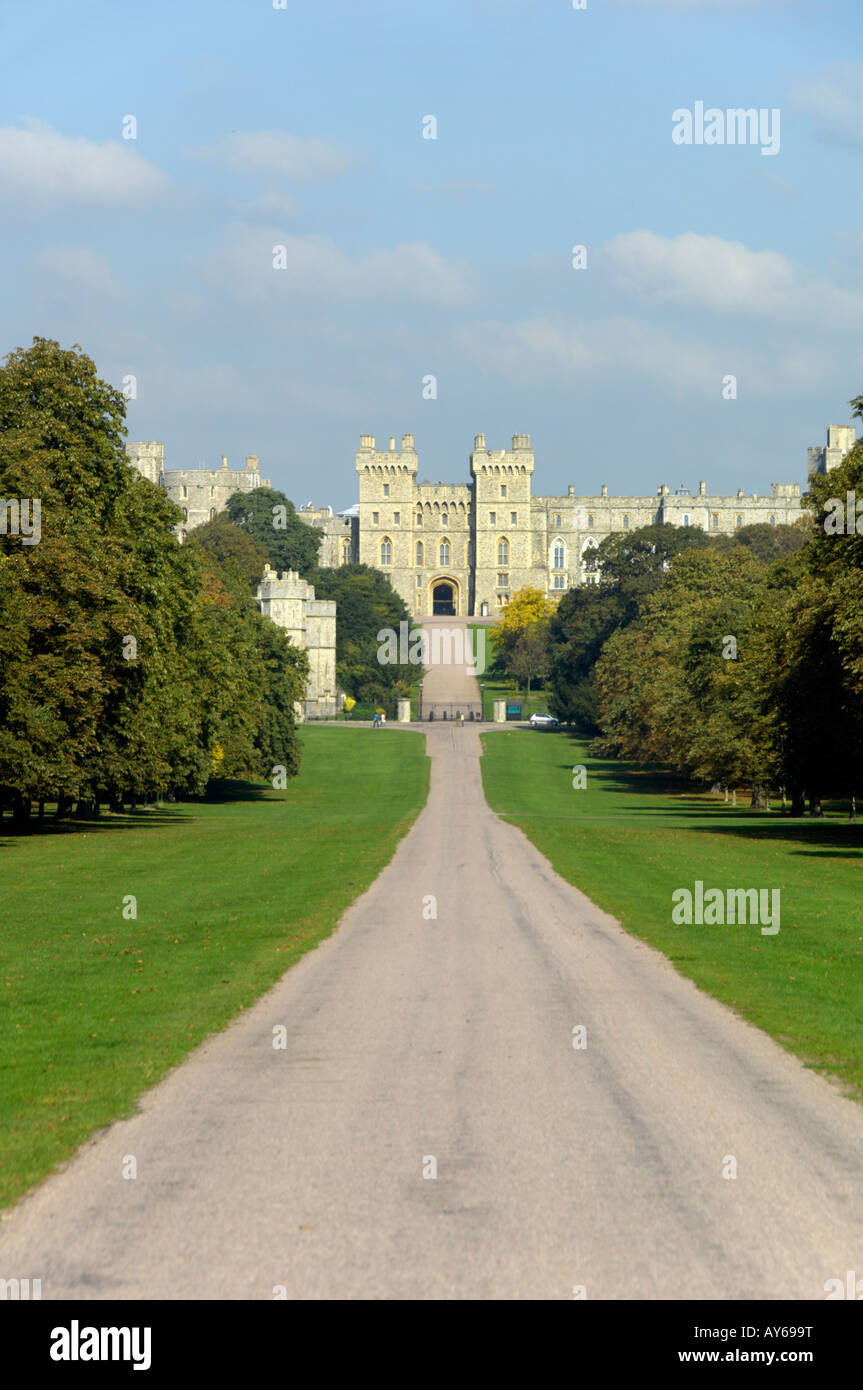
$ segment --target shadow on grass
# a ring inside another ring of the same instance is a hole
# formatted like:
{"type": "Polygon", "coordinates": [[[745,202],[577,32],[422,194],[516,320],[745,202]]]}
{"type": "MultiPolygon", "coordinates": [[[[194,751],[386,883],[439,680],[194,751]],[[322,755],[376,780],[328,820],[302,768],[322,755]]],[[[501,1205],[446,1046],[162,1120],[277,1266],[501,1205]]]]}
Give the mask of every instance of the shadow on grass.
{"type": "Polygon", "coordinates": [[[272,791],[269,784],[227,779],[216,779],[208,786],[206,794],[196,798],[189,797],[182,801],[165,803],[161,806],[142,805],[133,812],[115,813],[103,811],[98,818],[77,819],[73,816],[59,821],[55,820],[51,811],[46,806],[46,815],[41,822],[34,813],[27,826],[15,826],[5,819],[0,828],[0,848],[7,848],[21,841],[35,837],[120,831],[183,825],[194,819],[194,809],[203,805],[261,801],[272,799],[268,794],[272,791]]]}

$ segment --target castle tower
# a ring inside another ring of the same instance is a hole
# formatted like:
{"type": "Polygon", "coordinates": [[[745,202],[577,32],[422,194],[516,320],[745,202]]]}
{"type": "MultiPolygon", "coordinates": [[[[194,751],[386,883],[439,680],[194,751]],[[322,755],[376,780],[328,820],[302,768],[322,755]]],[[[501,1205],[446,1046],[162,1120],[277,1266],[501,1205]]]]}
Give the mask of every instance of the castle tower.
{"type": "Polygon", "coordinates": [[[164,460],[165,454],[164,443],[156,441],[131,441],[126,443],[125,447],[129,463],[144,477],[159,486],[164,469],[164,460]]]}
{"type": "Polygon", "coordinates": [[[815,474],[826,474],[841,464],[845,456],[855,445],[856,431],[854,426],[827,425],[827,447],[811,446],[808,450],[808,476],[815,474]]]}
{"type": "Polygon", "coordinates": [[[389,438],[389,448],[378,450],[374,435],[362,435],[355,465],[359,481],[359,562],[381,570],[388,575],[394,588],[401,593],[411,610],[415,608],[412,584],[414,566],[413,537],[418,459],[412,434],[404,434],[398,449],[395,437],[389,438]]]}
{"type": "Polygon", "coordinates": [[[545,584],[545,575],[538,581],[533,546],[532,503],[531,494],[534,458],[529,434],[513,434],[511,450],[487,450],[484,434],[475,437],[470,463],[475,489],[475,580],[474,613],[482,612],[482,605],[487,602],[489,614],[493,615],[504,607],[513,593],[528,584],[545,584]]]}

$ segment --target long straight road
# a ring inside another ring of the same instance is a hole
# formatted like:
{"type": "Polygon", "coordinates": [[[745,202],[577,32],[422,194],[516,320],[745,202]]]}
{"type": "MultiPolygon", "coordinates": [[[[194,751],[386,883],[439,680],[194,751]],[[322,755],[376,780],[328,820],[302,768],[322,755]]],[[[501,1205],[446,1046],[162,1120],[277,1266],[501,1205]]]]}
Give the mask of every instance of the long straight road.
{"type": "Polygon", "coordinates": [[[482,796],[476,731],[436,726],[427,732],[433,762],[430,801],[388,867],[328,939],[226,1032],[216,1037],[145,1097],[140,1115],[111,1127],[13,1213],[0,1238],[0,1275],[41,1277],[43,1297],[269,1299],[283,1287],[289,1298],[389,1298],[570,1299],[583,1287],[588,1298],[824,1298],[824,1282],[863,1268],[863,1111],[689,982],[559,878],[526,838],[491,814],[482,796]],[[573,1027],[587,1027],[587,1048],[573,1048],[573,1027]],[[287,1029],[285,1049],[272,1046],[279,1025],[287,1029]],[[129,1156],[137,1161],[137,1178],[122,1177],[129,1156]]]}

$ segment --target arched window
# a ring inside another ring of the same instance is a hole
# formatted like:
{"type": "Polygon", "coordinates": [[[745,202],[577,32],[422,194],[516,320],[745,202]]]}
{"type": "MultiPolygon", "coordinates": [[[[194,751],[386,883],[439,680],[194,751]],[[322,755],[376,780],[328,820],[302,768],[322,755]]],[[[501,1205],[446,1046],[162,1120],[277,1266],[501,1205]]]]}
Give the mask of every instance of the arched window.
{"type": "Polygon", "coordinates": [[[418,541],[416,544],[416,564],[419,568],[423,566],[424,560],[423,543],[418,541]]]}
{"type": "Polygon", "coordinates": [[[594,518],[593,514],[588,514],[588,528],[591,529],[594,527],[594,518]]]}
{"type": "Polygon", "coordinates": [[[552,567],[558,570],[562,570],[565,565],[565,549],[562,540],[559,539],[554,542],[552,561],[552,567]]]}
{"type": "Polygon", "coordinates": [[[416,518],[416,524],[418,527],[423,525],[423,515],[422,511],[418,511],[416,518]]]}
{"type": "Polygon", "coordinates": [[[561,527],[561,517],[559,513],[555,517],[555,528],[558,529],[561,527]]]}
{"type": "Polygon", "coordinates": [[[624,514],[623,519],[623,525],[624,529],[628,529],[629,525],[629,519],[628,514],[624,514]]]}
{"type": "Polygon", "coordinates": [[[718,529],[719,525],[719,518],[718,514],[712,514],[712,529],[718,529]]]}
{"type": "Polygon", "coordinates": [[[440,566],[449,566],[450,562],[450,545],[449,541],[442,541],[440,545],[440,566]]]}
{"type": "Polygon", "coordinates": [[[443,510],[441,516],[441,526],[445,528],[448,526],[448,512],[445,510],[443,510]]]}
{"type": "Polygon", "coordinates": [[[185,498],[188,496],[187,490],[187,486],[186,485],[182,485],[182,497],[185,498]]]}
{"type": "Polygon", "coordinates": [[[390,539],[386,537],[382,540],[380,548],[381,566],[390,566],[392,561],[392,548],[390,539]]]}
{"type": "Polygon", "coordinates": [[[738,528],[742,527],[742,516],[737,514],[736,521],[736,527],[738,528]]]}
{"type": "Polygon", "coordinates": [[[186,522],[188,521],[188,509],[184,507],[182,509],[183,520],[186,522]]]}
{"type": "Polygon", "coordinates": [[[507,539],[501,538],[498,543],[498,558],[497,562],[499,566],[509,566],[509,545],[507,539]]]}
{"type": "Polygon", "coordinates": [[[690,519],[689,514],[684,514],[683,519],[683,525],[687,528],[690,524],[690,519]]]}
{"type": "Polygon", "coordinates": [[[769,517],[769,525],[774,527],[776,523],[774,514],[769,517]]]}
{"type": "Polygon", "coordinates": [[[350,557],[350,549],[349,545],[346,541],[342,546],[342,564],[348,564],[350,557]]]}

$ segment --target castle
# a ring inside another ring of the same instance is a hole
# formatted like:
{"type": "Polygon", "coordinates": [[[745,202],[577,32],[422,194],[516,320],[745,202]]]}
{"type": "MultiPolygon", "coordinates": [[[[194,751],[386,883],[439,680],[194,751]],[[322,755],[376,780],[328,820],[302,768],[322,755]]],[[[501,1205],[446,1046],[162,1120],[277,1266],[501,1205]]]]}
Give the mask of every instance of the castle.
{"type": "Polygon", "coordinates": [[[229,497],[239,491],[249,492],[259,487],[271,487],[270,481],[260,476],[258,456],[246,456],[244,470],[229,469],[226,455],[222,456],[220,470],[165,468],[164,443],[151,441],[127,442],[125,447],[130,462],[145,478],[164,489],[172,501],[182,509],[183,521],[175,530],[180,540],[185,540],[188,531],[212,519],[225,508],[229,497]]]}
{"type": "MultiPolygon", "coordinates": [[[[656,523],[695,526],[720,535],[757,523],[780,525],[794,523],[802,514],[800,483],[771,483],[769,495],[750,494],[710,495],[703,480],[694,495],[683,485],[674,491],[663,483],[653,495],[611,496],[604,484],[598,494],[577,494],[571,485],[566,495],[532,496],[534,458],[529,434],[513,435],[511,449],[488,450],[484,434],[476,435],[470,459],[470,482],[459,484],[417,482],[418,460],[413,434],[404,434],[399,449],[391,436],[388,449],[378,449],[373,435],[363,435],[354,461],[359,481],[359,505],[336,517],[327,509],[301,508],[297,514],[323,533],[321,565],[338,565],[358,560],[385,573],[414,616],[496,616],[520,588],[529,585],[554,598],[574,586],[598,582],[596,550],[605,536],[656,523]]],[[[809,450],[809,473],[834,467],[854,441],[854,427],[829,426],[827,450],[809,450]]]]}
{"type": "Polygon", "coordinates": [[[296,712],[299,719],[334,717],[342,702],[336,686],[335,664],[336,638],[336,603],[332,600],[316,599],[314,588],[294,572],[285,572],[281,576],[267,564],[256,597],[259,611],[285,630],[292,643],[308,653],[310,669],[304,700],[296,712]]]}
{"type": "MultiPolygon", "coordinates": [[[[470,460],[470,482],[454,484],[417,482],[419,462],[413,435],[405,434],[398,449],[392,436],[387,449],[377,449],[374,435],[362,435],[355,459],[360,503],[337,516],[330,508],[300,507],[297,516],[321,533],[320,565],[325,568],[360,562],[385,573],[414,616],[497,616],[516,591],[530,584],[553,598],[578,585],[598,582],[596,551],[604,537],[658,522],[699,528],[724,535],[751,524],[790,525],[803,515],[800,483],[771,483],[769,494],[708,495],[706,482],[700,482],[697,493],[661,484],[654,495],[611,496],[604,484],[598,494],[576,494],[572,485],[565,495],[532,496],[534,458],[529,434],[513,435],[511,449],[488,450],[484,434],[476,434],[470,460]]],[[[245,470],[229,470],[224,456],[221,470],[165,470],[163,444],[131,443],[126,445],[132,465],[163,487],[184,511],[184,522],[177,528],[180,538],[223,508],[232,492],[270,486],[258,473],[258,456],[247,456],[245,470]]],[[[808,476],[835,469],[855,442],[855,427],[830,425],[825,446],[808,450],[808,476]]]]}

